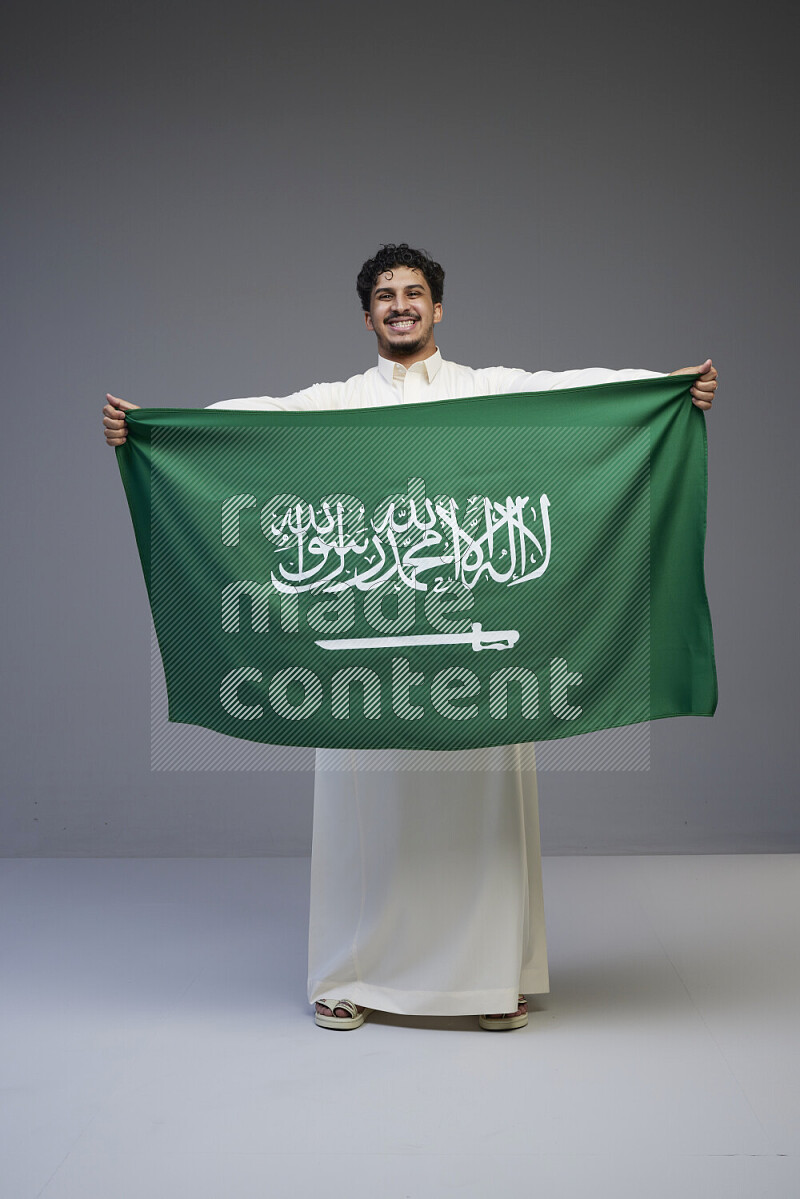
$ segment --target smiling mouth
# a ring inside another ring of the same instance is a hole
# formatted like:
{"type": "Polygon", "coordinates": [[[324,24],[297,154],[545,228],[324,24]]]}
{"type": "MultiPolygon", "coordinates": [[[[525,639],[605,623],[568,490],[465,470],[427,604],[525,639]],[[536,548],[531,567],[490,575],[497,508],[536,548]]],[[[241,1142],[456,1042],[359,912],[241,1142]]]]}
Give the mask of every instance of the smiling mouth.
{"type": "Polygon", "coordinates": [[[386,323],[394,330],[400,332],[404,332],[412,330],[418,323],[418,318],[391,319],[386,323]]]}

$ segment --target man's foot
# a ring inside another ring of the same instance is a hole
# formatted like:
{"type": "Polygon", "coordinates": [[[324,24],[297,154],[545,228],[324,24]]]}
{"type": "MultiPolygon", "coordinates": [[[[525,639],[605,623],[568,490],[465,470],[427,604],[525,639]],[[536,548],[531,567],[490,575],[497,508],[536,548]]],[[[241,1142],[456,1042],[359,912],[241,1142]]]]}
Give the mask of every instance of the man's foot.
{"type": "Polygon", "coordinates": [[[516,1011],[511,1013],[486,1014],[486,1018],[491,1019],[503,1019],[515,1017],[524,1013],[527,1014],[527,1001],[524,995],[519,995],[518,1000],[518,1007],[516,1011]]]}
{"type": "Polygon", "coordinates": [[[331,1005],[324,1000],[315,1003],[315,1021],[317,1025],[322,1027],[346,1030],[360,1027],[371,1013],[372,1009],[356,1005],[347,999],[339,999],[331,1005]]]}
{"type": "Polygon", "coordinates": [[[494,1031],[499,1031],[524,1027],[528,1022],[528,1016],[527,1001],[524,995],[520,994],[518,998],[518,1009],[514,1012],[479,1015],[479,1022],[481,1027],[494,1031]]]}
{"type": "MultiPolygon", "coordinates": [[[[337,1000],[332,1006],[324,1001],[317,1001],[315,1005],[315,1021],[319,1026],[329,1028],[350,1029],[360,1027],[372,1010],[355,1004],[348,1000],[337,1000]]],[[[492,1030],[514,1029],[525,1026],[528,1022],[527,999],[520,994],[516,1012],[488,1014],[479,1016],[479,1023],[484,1028],[492,1030]]]]}
{"type": "MultiPolygon", "coordinates": [[[[320,1002],[316,1002],[315,1007],[317,1013],[328,1017],[335,1016],[339,1018],[351,1018],[352,1014],[349,1010],[339,1005],[332,1010],[327,1006],[320,1002]]],[[[356,1005],[357,1011],[361,1014],[365,1009],[356,1005]]]]}

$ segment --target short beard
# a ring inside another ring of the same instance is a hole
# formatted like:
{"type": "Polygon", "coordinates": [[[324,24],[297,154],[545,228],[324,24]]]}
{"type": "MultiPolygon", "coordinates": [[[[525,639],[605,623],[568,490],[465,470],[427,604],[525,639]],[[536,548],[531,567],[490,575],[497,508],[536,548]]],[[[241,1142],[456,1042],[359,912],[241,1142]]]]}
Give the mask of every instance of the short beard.
{"type": "Polygon", "coordinates": [[[415,354],[425,345],[428,339],[429,335],[428,331],[423,331],[420,336],[412,341],[397,344],[387,342],[387,348],[391,354],[400,357],[415,354]]]}

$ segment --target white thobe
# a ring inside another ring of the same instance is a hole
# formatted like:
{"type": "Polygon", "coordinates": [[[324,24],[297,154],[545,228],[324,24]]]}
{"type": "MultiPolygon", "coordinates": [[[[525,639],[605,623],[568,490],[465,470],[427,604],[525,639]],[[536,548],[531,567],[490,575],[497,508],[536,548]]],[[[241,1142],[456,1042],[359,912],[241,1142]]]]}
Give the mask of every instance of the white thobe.
{"type": "MultiPolygon", "coordinates": [[[[543,900],[537,785],[531,746],[510,745],[482,751],[378,751],[316,750],[308,964],[308,1001],[346,999],[389,1013],[444,1015],[516,1011],[518,993],[537,994],[549,991],[543,900]]],[[[257,397],[220,401],[210,408],[301,410],[358,408],[513,392],[541,391],[658,376],[659,371],[596,369],[533,373],[502,367],[473,369],[443,360],[439,352],[409,368],[380,357],[376,367],[342,382],[317,384],[283,398],[257,397]]]]}

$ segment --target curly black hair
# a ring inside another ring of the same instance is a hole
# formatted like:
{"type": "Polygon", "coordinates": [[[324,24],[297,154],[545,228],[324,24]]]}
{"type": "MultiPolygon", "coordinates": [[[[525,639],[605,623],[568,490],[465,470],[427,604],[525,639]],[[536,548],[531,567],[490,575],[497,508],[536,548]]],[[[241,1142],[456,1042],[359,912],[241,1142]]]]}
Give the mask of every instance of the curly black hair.
{"type": "Polygon", "coordinates": [[[442,302],[445,272],[439,263],[435,262],[426,251],[412,248],[406,243],[395,244],[389,243],[383,245],[376,255],[365,262],[358,275],[356,285],[363,311],[368,312],[372,290],[378,277],[382,274],[400,265],[420,270],[428,283],[434,304],[442,302]]]}

